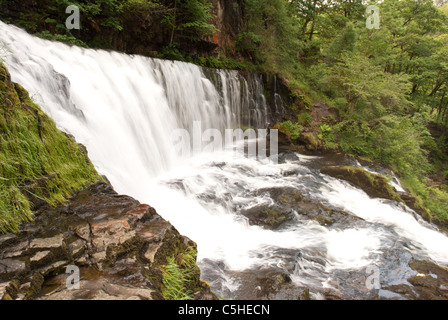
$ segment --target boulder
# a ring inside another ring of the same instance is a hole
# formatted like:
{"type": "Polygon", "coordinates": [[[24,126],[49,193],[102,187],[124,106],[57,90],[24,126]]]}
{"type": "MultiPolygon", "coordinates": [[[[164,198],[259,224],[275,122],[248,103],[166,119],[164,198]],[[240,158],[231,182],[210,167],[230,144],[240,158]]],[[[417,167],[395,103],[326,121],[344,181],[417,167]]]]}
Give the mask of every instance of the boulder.
{"type": "Polygon", "coordinates": [[[332,166],[330,167],[325,167],[321,169],[321,173],[328,175],[332,177],[350,182],[353,185],[361,189],[373,198],[383,198],[397,201],[401,201],[399,194],[395,190],[388,182],[386,178],[378,174],[370,173],[362,168],[343,166],[345,167],[332,166]]]}
{"type": "Polygon", "coordinates": [[[403,284],[387,286],[383,289],[400,294],[411,300],[448,300],[448,270],[445,268],[430,261],[413,259],[408,264],[410,268],[416,272],[415,275],[407,279],[407,283],[403,284]]]}

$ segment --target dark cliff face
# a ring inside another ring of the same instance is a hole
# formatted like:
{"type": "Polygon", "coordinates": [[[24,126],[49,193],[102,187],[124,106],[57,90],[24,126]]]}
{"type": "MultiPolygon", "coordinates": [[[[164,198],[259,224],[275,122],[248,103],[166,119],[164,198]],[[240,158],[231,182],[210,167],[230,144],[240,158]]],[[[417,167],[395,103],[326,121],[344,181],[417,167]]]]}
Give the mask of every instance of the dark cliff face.
{"type": "Polygon", "coordinates": [[[219,0],[214,2],[214,9],[216,17],[216,26],[219,31],[214,37],[213,42],[218,46],[216,50],[218,55],[224,54],[228,56],[239,56],[235,49],[235,44],[238,34],[243,31],[244,22],[243,24],[244,10],[243,1],[239,0],[219,0]]]}

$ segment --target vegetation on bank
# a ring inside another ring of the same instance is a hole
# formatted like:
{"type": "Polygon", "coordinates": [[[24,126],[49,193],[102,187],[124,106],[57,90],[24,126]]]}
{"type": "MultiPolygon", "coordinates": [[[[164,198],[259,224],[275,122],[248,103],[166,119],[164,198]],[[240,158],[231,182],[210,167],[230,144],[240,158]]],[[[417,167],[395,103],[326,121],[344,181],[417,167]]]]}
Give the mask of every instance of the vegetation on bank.
{"type": "Polygon", "coordinates": [[[100,179],[84,150],[72,139],[57,129],[54,123],[30,98],[27,92],[20,85],[12,83],[8,72],[4,65],[0,62],[0,208],[0,233],[19,231],[20,224],[29,221],[33,218],[33,210],[45,203],[55,206],[62,203],[76,191],[100,179]]]}
{"type": "Polygon", "coordinates": [[[314,49],[315,61],[303,61],[307,69],[307,81],[312,89],[322,95],[321,99],[339,110],[339,121],[326,121],[326,137],[322,140],[332,142],[346,153],[379,162],[390,167],[400,176],[402,184],[418,199],[418,205],[427,208],[435,220],[448,222],[448,142],[446,132],[448,122],[445,114],[448,107],[448,71],[446,61],[448,46],[448,6],[437,8],[432,1],[397,0],[385,0],[380,3],[370,2],[380,7],[381,25],[379,30],[366,28],[365,5],[355,2],[345,3],[339,8],[328,8],[315,16],[306,16],[314,21],[314,30],[306,43],[314,49]],[[333,16],[339,12],[338,18],[333,16]]]}
{"type": "Polygon", "coordinates": [[[197,253],[196,249],[192,247],[188,247],[186,251],[180,254],[177,258],[173,257],[168,258],[166,266],[164,268],[162,283],[163,283],[162,294],[166,300],[194,300],[194,294],[193,289],[199,278],[199,270],[197,264],[196,266],[197,253]]]}
{"type": "Polygon", "coordinates": [[[247,13],[248,25],[253,19],[252,39],[258,39],[246,54],[268,71],[280,75],[291,91],[295,102],[290,108],[290,115],[276,126],[291,142],[304,144],[310,149],[339,150],[351,155],[386,165],[398,174],[402,183],[417,199],[417,206],[428,209],[431,220],[448,224],[448,66],[446,62],[448,54],[448,4],[438,7],[430,0],[399,0],[369,1],[368,5],[377,5],[380,10],[380,29],[367,29],[366,24],[366,5],[361,1],[324,1],[320,0],[264,1],[249,1],[245,3],[253,3],[252,11],[247,13]],[[310,116],[316,103],[337,109],[338,117],[326,116],[314,119],[310,116]],[[266,28],[254,27],[258,23],[266,28]],[[260,2],[267,4],[261,8],[260,2]]]}

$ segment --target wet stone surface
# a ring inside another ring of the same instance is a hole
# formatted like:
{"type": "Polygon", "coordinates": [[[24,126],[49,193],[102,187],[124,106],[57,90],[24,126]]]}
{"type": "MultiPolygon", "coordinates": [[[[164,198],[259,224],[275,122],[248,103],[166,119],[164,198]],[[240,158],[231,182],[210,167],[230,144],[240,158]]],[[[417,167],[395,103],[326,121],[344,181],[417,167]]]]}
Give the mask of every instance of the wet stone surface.
{"type": "MultiPolygon", "coordinates": [[[[382,235],[379,239],[378,250],[373,250],[364,258],[370,263],[350,268],[339,267],[336,261],[332,261],[327,250],[328,246],[332,247],[332,237],[310,246],[305,245],[301,249],[274,247],[267,247],[251,254],[258,254],[255,264],[245,270],[231,270],[224,261],[201,260],[200,266],[205,279],[210,282],[211,287],[219,297],[248,300],[258,299],[306,300],[310,299],[347,300],[410,300],[429,299],[444,300],[448,298],[446,269],[430,259],[413,253],[413,245],[386,224],[369,221],[333,206],[312,195],[319,189],[319,183],[326,183],[322,178],[321,168],[345,166],[351,170],[359,165],[354,159],[335,154],[316,158],[302,166],[286,166],[283,176],[293,180],[306,176],[310,177],[305,184],[299,183],[297,187],[263,187],[248,192],[245,185],[237,186],[236,191],[230,197],[238,197],[259,200],[253,205],[243,200],[241,206],[234,206],[235,214],[244,217],[250,226],[259,227],[277,233],[296,231],[300,233],[309,228],[320,228],[322,237],[347,233],[369,230],[369,234],[382,235]]],[[[384,192],[372,192],[370,198],[382,198],[382,202],[392,206],[405,206],[395,196],[385,200],[384,192]]],[[[299,162],[300,156],[286,151],[280,156],[280,163],[299,162]]],[[[336,248],[342,256],[351,256],[350,249],[336,248]]],[[[391,190],[382,180],[380,186],[391,190]]],[[[418,220],[418,214],[408,212],[418,220]]],[[[360,176],[371,176],[360,171],[360,176]]],[[[217,202],[216,198],[210,197],[212,202],[217,202]]],[[[208,203],[210,199],[203,199],[203,203],[208,203]]]]}
{"type": "MultiPolygon", "coordinates": [[[[196,243],[181,235],[151,207],[140,203],[129,197],[118,195],[108,184],[99,183],[80,192],[64,206],[59,208],[42,208],[33,222],[23,227],[24,232],[14,235],[1,235],[0,240],[0,299],[26,299],[65,300],[88,299],[96,300],[161,299],[162,275],[161,271],[166,264],[168,257],[175,257],[191,247],[196,248],[196,243]],[[80,272],[79,290],[68,290],[66,281],[71,273],[66,273],[68,266],[76,266],[80,272]]],[[[196,299],[213,299],[214,295],[198,280],[195,295],[196,299]]]]}

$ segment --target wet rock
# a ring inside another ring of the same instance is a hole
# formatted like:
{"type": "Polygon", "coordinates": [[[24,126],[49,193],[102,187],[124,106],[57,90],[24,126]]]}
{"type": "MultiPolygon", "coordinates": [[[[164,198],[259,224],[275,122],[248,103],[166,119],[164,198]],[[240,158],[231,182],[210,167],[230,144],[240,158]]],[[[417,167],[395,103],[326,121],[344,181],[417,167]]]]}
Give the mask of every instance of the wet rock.
{"type": "Polygon", "coordinates": [[[407,283],[405,284],[387,286],[383,289],[399,294],[406,299],[419,300],[448,300],[448,270],[443,267],[426,260],[420,260],[412,259],[409,263],[409,267],[413,270],[417,272],[417,274],[407,279],[407,283]]]}
{"type": "Polygon", "coordinates": [[[149,244],[148,247],[143,256],[152,264],[154,263],[156,254],[161,247],[161,243],[156,243],[158,244],[149,244]]]}
{"type": "Polygon", "coordinates": [[[335,178],[347,181],[366,192],[370,197],[377,198],[383,198],[391,200],[401,201],[401,198],[391,185],[390,186],[386,178],[378,174],[371,173],[361,168],[353,167],[325,167],[321,169],[321,173],[328,175],[335,178]]]}
{"type": "Polygon", "coordinates": [[[45,258],[49,257],[49,256],[51,252],[49,251],[39,251],[41,252],[37,252],[35,255],[30,258],[30,262],[33,263],[41,263],[45,258]]]}
{"type": "Polygon", "coordinates": [[[286,222],[292,219],[292,215],[284,211],[281,208],[277,208],[273,206],[257,206],[240,212],[249,219],[249,224],[261,226],[267,229],[276,229],[286,222]]]}
{"type": "Polygon", "coordinates": [[[303,289],[298,287],[291,283],[291,279],[288,274],[283,271],[276,268],[271,268],[267,269],[258,269],[232,272],[232,276],[240,285],[232,293],[234,299],[243,300],[291,300],[300,295],[303,289]]]}
{"type": "Polygon", "coordinates": [[[4,283],[0,283],[0,297],[3,297],[5,295],[7,287],[9,286],[10,282],[6,282],[4,283]]]}
{"type": "Polygon", "coordinates": [[[310,297],[310,292],[309,288],[306,288],[298,299],[299,300],[311,300],[310,297]]]}
{"type": "Polygon", "coordinates": [[[15,244],[12,245],[3,249],[3,253],[0,253],[0,258],[10,258],[19,257],[27,250],[29,246],[29,242],[27,241],[22,241],[22,242],[15,244]]]}
{"type": "Polygon", "coordinates": [[[45,249],[58,248],[62,247],[64,238],[63,235],[59,235],[49,238],[38,238],[31,241],[30,246],[31,249],[45,249]]]}
{"type": "Polygon", "coordinates": [[[362,219],[337,209],[328,207],[319,202],[305,198],[298,189],[287,187],[289,188],[266,188],[260,189],[256,192],[255,196],[267,196],[272,199],[273,205],[260,205],[247,209],[241,210],[241,213],[248,218],[250,224],[262,226],[269,229],[276,229],[282,227],[283,224],[291,222],[295,219],[296,215],[299,215],[299,218],[305,220],[313,220],[323,226],[328,227],[333,226],[337,227],[355,223],[362,219]]]}
{"type": "Polygon", "coordinates": [[[23,261],[18,260],[14,259],[2,259],[4,260],[0,260],[0,277],[6,275],[7,275],[15,273],[19,273],[25,270],[26,266],[25,262],[23,261]]]}
{"type": "Polygon", "coordinates": [[[112,283],[107,279],[96,279],[98,280],[86,281],[80,281],[80,290],[63,290],[63,284],[60,286],[55,285],[54,289],[41,297],[40,300],[152,300],[152,295],[154,291],[150,289],[130,287],[112,283]]]}
{"type": "Polygon", "coordinates": [[[278,159],[278,163],[283,164],[281,163],[294,162],[300,162],[300,157],[298,153],[289,151],[287,152],[283,152],[279,154],[278,159]]]}
{"type": "MultiPolygon", "coordinates": [[[[23,228],[23,232],[13,237],[2,237],[0,263],[0,298],[11,299],[102,299],[124,300],[129,299],[162,299],[163,271],[169,257],[180,257],[187,251],[196,250],[196,244],[182,235],[150,206],[142,204],[129,197],[118,195],[107,183],[98,183],[80,192],[64,206],[59,208],[42,207],[35,220],[23,228]],[[80,271],[80,290],[68,290],[66,282],[70,274],[66,272],[68,266],[77,266],[80,271]]],[[[199,270],[196,266],[195,275],[189,284],[198,299],[215,298],[208,288],[199,282],[199,270]]]]}
{"type": "Polygon", "coordinates": [[[0,235],[0,246],[4,245],[5,244],[13,239],[17,238],[16,237],[16,235],[12,234],[3,234],[5,235],[0,235]]]}
{"type": "Polygon", "coordinates": [[[445,268],[428,261],[414,259],[408,264],[411,268],[420,273],[415,276],[408,279],[408,282],[412,284],[414,289],[417,293],[419,299],[430,300],[448,300],[448,293],[446,289],[448,286],[448,270],[445,268]]]}
{"type": "Polygon", "coordinates": [[[73,242],[69,244],[69,248],[71,251],[71,255],[76,258],[77,257],[79,256],[87,249],[86,242],[81,239],[78,239],[73,242]]]}

